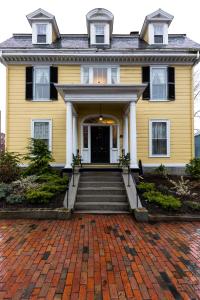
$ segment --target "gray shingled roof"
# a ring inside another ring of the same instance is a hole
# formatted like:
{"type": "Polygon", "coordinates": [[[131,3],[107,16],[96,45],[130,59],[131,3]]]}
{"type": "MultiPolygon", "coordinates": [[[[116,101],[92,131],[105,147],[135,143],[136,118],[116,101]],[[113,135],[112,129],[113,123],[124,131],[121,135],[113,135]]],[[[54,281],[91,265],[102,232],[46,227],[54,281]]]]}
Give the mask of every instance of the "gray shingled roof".
{"type": "MultiPolygon", "coordinates": [[[[32,45],[32,34],[15,34],[10,38],[0,44],[0,49],[61,49],[89,49],[88,38],[87,34],[77,35],[61,35],[61,38],[57,40],[51,45],[32,45]]],[[[157,49],[158,46],[153,45],[149,45],[144,41],[140,39],[138,34],[134,34],[132,35],[113,35],[111,43],[111,50],[124,50],[139,49],[143,50],[148,49],[157,49]]],[[[200,49],[200,44],[197,43],[188,38],[184,34],[180,35],[173,34],[169,36],[169,41],[168,45],[159,45],[159,48],[166,49],[187,49],[185,50],[194,49],[200,49]]]]}

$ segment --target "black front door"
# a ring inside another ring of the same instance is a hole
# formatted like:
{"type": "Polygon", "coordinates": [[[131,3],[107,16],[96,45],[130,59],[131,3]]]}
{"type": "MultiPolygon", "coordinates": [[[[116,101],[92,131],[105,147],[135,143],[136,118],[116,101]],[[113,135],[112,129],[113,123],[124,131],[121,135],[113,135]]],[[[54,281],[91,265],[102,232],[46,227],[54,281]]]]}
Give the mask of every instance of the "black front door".
{"type": "Polygon", "coordinates": [[[108,126],[91,126],[91,162],[94,163],[109,163],[110,161],[110,127],[108,126]]]}

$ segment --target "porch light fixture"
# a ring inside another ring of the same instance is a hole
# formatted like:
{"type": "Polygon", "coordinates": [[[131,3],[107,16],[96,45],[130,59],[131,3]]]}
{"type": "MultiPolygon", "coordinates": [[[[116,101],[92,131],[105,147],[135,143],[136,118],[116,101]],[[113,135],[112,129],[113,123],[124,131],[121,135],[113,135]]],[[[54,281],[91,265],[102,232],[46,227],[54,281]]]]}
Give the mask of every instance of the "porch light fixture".
{"type": "Polygon", "coordinates": [[[99,121],[103,121],[102,111],[102,107],[100,103],[100,110],[99,121]]]}

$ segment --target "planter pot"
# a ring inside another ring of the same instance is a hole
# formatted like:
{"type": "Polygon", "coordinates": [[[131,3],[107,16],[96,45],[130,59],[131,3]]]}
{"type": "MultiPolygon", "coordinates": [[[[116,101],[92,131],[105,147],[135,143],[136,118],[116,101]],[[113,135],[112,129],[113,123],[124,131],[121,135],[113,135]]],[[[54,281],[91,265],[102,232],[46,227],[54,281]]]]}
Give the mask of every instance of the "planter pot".
{"type": "Polygon", "coordinates": [[[75,166],[74,169],[74,173],[77,174],[79,173],[80,169],[80,167],[79,166],[75,166]]]}
{"type": "Polygon", "coordinates": [[[124,174],[128,174],[128,168],[126,167],[122,167],[122,171],[124,174]]]}
{"type": "Polygon", "coordinates": [[[134,209],[134,214],[136,221],[141,222],[148,222],[148,210],[145,208],[138,208],[134,209]]]}

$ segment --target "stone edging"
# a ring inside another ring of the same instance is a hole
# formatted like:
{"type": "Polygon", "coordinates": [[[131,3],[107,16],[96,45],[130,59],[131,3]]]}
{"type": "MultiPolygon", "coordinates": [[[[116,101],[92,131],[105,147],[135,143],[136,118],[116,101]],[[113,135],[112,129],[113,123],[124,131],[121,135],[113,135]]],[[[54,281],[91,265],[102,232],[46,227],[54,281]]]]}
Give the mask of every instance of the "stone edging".
{"type": "Polygon", "coordinates": [[[179,215],[173,215],[155,214],[150,214],[147,209],[143,207],[144,208],[137,208],[133,210],[134,216],[137,222],[176,222],[181,221],[183,222],[200,221],[200,214],[198,215],[187,214],[179,215]]]}
{"type": "Polygon", "coordinates": [[[66,220],[70,218],[71,216],[71,211],[68,210],[64,208],[50,209],[46,208],[48,209],[40,208],[42,209],[35,208],[27,209],[29,208],[26,209],[22,209],[13,211],[9,210],[0,210],[0,219],[34,219],[43,220],[47,219],[62,220],[66,220]]]}
{"type": "Polygon", "coordinates": [[[151,214],[148,214],[149,221],[152,222],[174,222],[172,221],[179,222],[187,222],[196,221],[200,221],[200,215],[192,215],[188,214],[182,215],[165,215],[159,214],[155,215],[151,214]]]}

